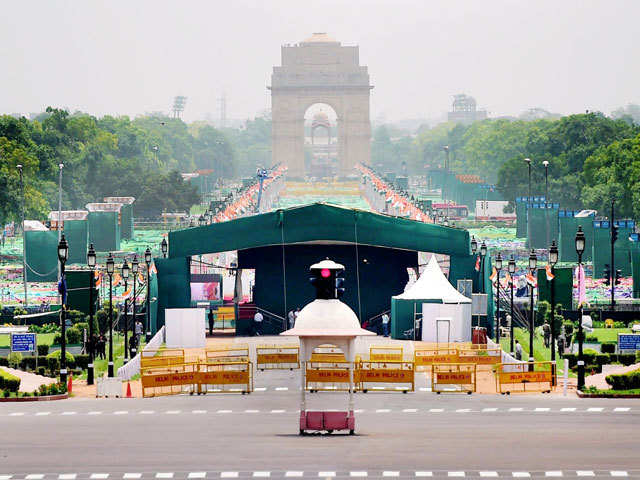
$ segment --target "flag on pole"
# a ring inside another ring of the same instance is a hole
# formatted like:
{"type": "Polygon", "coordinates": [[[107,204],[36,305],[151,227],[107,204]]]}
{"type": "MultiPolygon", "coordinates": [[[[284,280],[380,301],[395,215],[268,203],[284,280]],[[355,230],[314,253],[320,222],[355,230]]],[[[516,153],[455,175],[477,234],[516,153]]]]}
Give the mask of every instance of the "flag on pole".
{"type": "Polygon", "coordinates": [[[151,274],[157,274],[157,270],[155,266],[155,263],[152,263],[150,267],[149,272],[151,274]]]}
{"type": "Polygon", "coordinates": [[[132,288],[130,285],[124,293],[123,291],[123,296],[124,298],[128,298],[131,294],[132,292],[132,288]]]}
{"type": "Polygon", "coordinates": [[[137,279],[138,277],[138,282],[140,285],[144,285],[145,283],[144,275],[142,273],[138,273],[137,279]]]}
{"type": "Polygon", "coordinates": [[[497,271],[495,267],[493,267],[492,272],[489,278],[492,283],[496,283],[495,282],[498,276],[497,271]]]}
{"type": "Polygon", "coordinates": [[[102,279],[102,275],[101,273],[96,271],[95,274],[95,280],[94,284],[95,288],[98,288],[101,284],[102,279]]]}
{"type": "Polygon", "coordinates": [[[113,276],[113,279],[112,283],[113,287],[114,287],[118,286],[121,280],[121,277],[119,273],[115,273],[113,276]]]}
{"type": "Polygon", "coordinates": [[[475,266],[475,270],[479,272],[480,270],[480,256],[478,256],[476,262],[475,266]]]}
{"type": "Polygon", "coordinates": [[[508,287],[511,284],[512,280],[511,276],[510,275],[508,271],[505,275],[505,283],[508,287]]]}
{"type": "Polygon", "coordinates": [[[546,265],[545,269],[546,273],[546,277],[547,281],[551,281],[552,280],[556,277],[555,276],[552,272],[551,267],[550,265],[546,265]]]}
{"type": "Polygon", "coordinates": [[[525,277],[528,284],[533,287],[536,287],[536,283],[537,283],[535,278],[531,273],[527,273],[525,277]]]}
{"type": "Polygon", "coordinates": [[[575,272],[577,278],[578,284],[578,305],[586,305],[587,303],[586,291],[585,276],[584,268],[581,264],[578,268],[577,266],[575,272]]]}

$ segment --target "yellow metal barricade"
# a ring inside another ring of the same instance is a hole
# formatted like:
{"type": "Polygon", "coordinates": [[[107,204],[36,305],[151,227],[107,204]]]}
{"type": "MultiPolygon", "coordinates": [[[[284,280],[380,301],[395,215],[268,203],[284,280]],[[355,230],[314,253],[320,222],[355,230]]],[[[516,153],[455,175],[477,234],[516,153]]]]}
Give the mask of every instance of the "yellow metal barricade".
{"type": "Polygon", "coordinates": [[[256,347],[256,368],[262,371],[266,369],[287,369],[291,370],[300,368],[299,349],[299,345],[260,345],[256,347]]]}
{"type": "Polygon", "coordinates": [[[234,361],[227,358],[220,362],[209,361],[205,364],[200,364],[198,377],[199,393],[238,393],[247,394],[253,392],[253,364],[249,361],[234,361]]]}
{"type": "Polygon", "coordinates": [[[399,346],[371,346],[369,353],[369,360],[372,362],[388,361],[393,362],[399,362],[403,361],[403,347],[399,346]]]}
{"type": "Polygon", "coordinates": [[[140,366],[141,370],[146,368],[155,367],[168,367],[174,365],[180,365],[185,363],[184,349],[162,349],[164,350],[150,351],[148,350],[143,352],[140,358],[140,366]]]}
{"type": "Polygon", "coordinates": [[[219,361],[222,359],[234,359],[238,361],[250,361],[249,352],[249,348],[248,344],[234,343],[230,343],[228,344],[221,344],[208,347],[205,350],[205,357],[207,363],[219,361]]]}
{"type": "Polygon", "coordinates": [[[366,393],[370,390],[375,391],[401,391],[406,394],[409,391],[414,391],[415,385],[414,366],[413,362],[393,361],[378,362],[370,361],[364,361],[356,364],[355,377],[356,389],[366,393]]]}
{"type": "Polygon", "coordinates": [[[476,391],[476,364],[468,363],[455,363],[453,364],[432,364],[431,369],[431,385],[432,391],[439,394],[443,392],[452,393],[465,393],[470,394],[476,391]]]}
{"type": "Polygon", "coordinates": [[[502,350],[499,348],[488,348],[484,345],[473,345],[469,347],[457,347],[458,361],[460,363],[475,363],[476,365],[493,366],[502,362],[502,350]]]}
{"type": "Polygon", "coordinates": [[[431,371],[431,365],[445,363],[458,363],[458,351],[454,348],[435,348],[437,349],[429,348],[422,348],[414,350],[414,367],[416,371],[424,371],[430,373],[431,371]]]}
{"type": "Polygon", "coordinates": [[[345,363],[346,359],[343,352],[339,348],[332,345],[321,345],[316,347],[312,353],[310,360],[310,362],[317,363],[326,363],[330,364],[341,363],[345,363]]]}
{"type": "MultiPolygon", "coordinates": [[[[324,391],[349,391],[349,362],[334,362],[330,364],[322,362],[319,363],[310,361],[305,363],[305,389],[311,392],[324,391]]],[[[354,368],[354,386],[356,383],[356,373],[354,368]]]]}
{"type": "Polygon", "coordinates": [[[496,375],[496,389],[499,393],[524,392],[551,392],[556,382],[554,366],[554,362],[523,362],[521,363],[503,363],[498,365],[496,375]]]}
{"type": "Polygon", "coordinates": [[[180,364],[182,365],[162,366],[149,367],[141,369],[141,384],[143,397],[148,397],[188,393],[193,394],[196,390],[199,382],[198,375],[198,364],[180,364]]]}

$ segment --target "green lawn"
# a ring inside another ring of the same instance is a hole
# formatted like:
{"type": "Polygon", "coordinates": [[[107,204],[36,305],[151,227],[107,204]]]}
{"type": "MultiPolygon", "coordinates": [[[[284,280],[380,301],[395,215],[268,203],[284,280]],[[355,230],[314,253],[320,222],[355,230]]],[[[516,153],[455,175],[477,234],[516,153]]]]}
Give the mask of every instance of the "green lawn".
{"type": "MultiPolygon", "coordinates": [[[[45,334],[37,334],[37,345],[52,345],[55,334],[51,333],[45,334]]],[[[10,343],[10,338],[9,334],[2,334],[0,337],[0,348],[8,348],[10,343]]]]}
{"type": "Polygon", "coordinates": [[[594,328],[592,333],[587,333],[587,335],[595,335],[600,343],[607,342],[618,342],[618,333],[632,333],[630,328],[594,328]]]}
{"type": "MultiPolygon", "coordinates": [[[[117,369],[124,365],[124,336],[114,332],[113,342],[114,350],[113,349],[114,367],[114,374],[117,374],[117,369]]],[[[100,359],[96,358],[94,362],[94,374],[95,378],[99,377],[108,372],[109,345],[107,341],[106,352],[106,359],[100,359]]],[[[86,379],[87,375],[87,371],[85,370],[80,378],[86,379]]],[[[142,348],[146,344],[142,341],[142,348]]]]}
{"type": "MultiPolygon", "coordinates": [[[[534,337],[534,357],[535,361],[551,361],[551,351],[549,348],[545,348],[543,337],[536,335],[534,337]]],[[[529,353],[529,331],[522,328],[514,328],[515,338],[523,346],[523,360],[528,359],[529,353]]],[[[507,337],[501,339],[500,345],[504,351],[509,352],[510,348],[510,339],[507,337]]],[[[563,371],[563,362],[556,351],[556,359],[558,367],[558,374],[563,371]]],[[[569,376],[574,376],[570,371],[569,376]]]]}

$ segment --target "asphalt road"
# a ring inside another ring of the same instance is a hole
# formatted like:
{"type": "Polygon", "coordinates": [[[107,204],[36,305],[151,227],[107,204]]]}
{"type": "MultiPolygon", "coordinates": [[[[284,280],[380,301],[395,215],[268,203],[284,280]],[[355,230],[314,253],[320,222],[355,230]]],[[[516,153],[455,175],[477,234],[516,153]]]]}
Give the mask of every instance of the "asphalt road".
{"type": "MultiPolygon", "coordinates": [[[[437,395],[426,392],[357,394],[357,435],[320,435],[298,436],[299,391],[290,385],[289,390],[268,389],[244,396],[233,394],[164,397],[148,399],[75,399],[62,402],[0,403],[0,480],[23,480],[27,474],[44,474],[26,480],[61,480],[104,479],[98,472],[120,479],[126,472],[139,472],[142,478],[190,478],[203,478],[220,478],[221,472],[238,473],[239,477],[269,474],[272,478],[298,472],[314,477],[347,477],[365,473],[370,477],[395,476],[415,478],[416,472],[446,477],[463,472],[467,478],[493,475],[512,478],[522,473],[543,477],[591,474],[606,477],[626,474],[628,478],[640,478],[639,450],[640,402],[629,400],[584,399],[545,395],[437,395]]],[[[311,407],[345,408],[346,394],[313,394],[311,407]]]]}

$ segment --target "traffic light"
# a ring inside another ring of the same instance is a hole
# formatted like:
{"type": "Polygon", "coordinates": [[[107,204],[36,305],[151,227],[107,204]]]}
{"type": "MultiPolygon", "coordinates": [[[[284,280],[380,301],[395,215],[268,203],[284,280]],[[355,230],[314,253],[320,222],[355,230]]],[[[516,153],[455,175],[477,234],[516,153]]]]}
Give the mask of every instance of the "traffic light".
{"type": "Polygon", "coordinates": [[[335,283],[335,298],[339,299],[343,297],[345,290],[344,286],[345,282],[342,271],[338,271],[336,272],[335,283]]]}
{"type": "Polygon", "coordinates": [[[615,243],[618,237],[618,231],[619,227],[617,225],[613,224],[611,228],[611,239],[612,243],[615,243]]]}
{"type": "Polygon", "coordinates": [[[616,269],[615,274],[615,285],[619,285],[621,283],[622,273],[620,269],[616,269]]]}
{"type": "Polygon", "coordinates": [[[607,287],[608,286],[610,285],[611,273],[610,265],[609,264],[605,264],[604,268],[604,272],[603,277],[605,281],[604,283],[607,287]]]}

